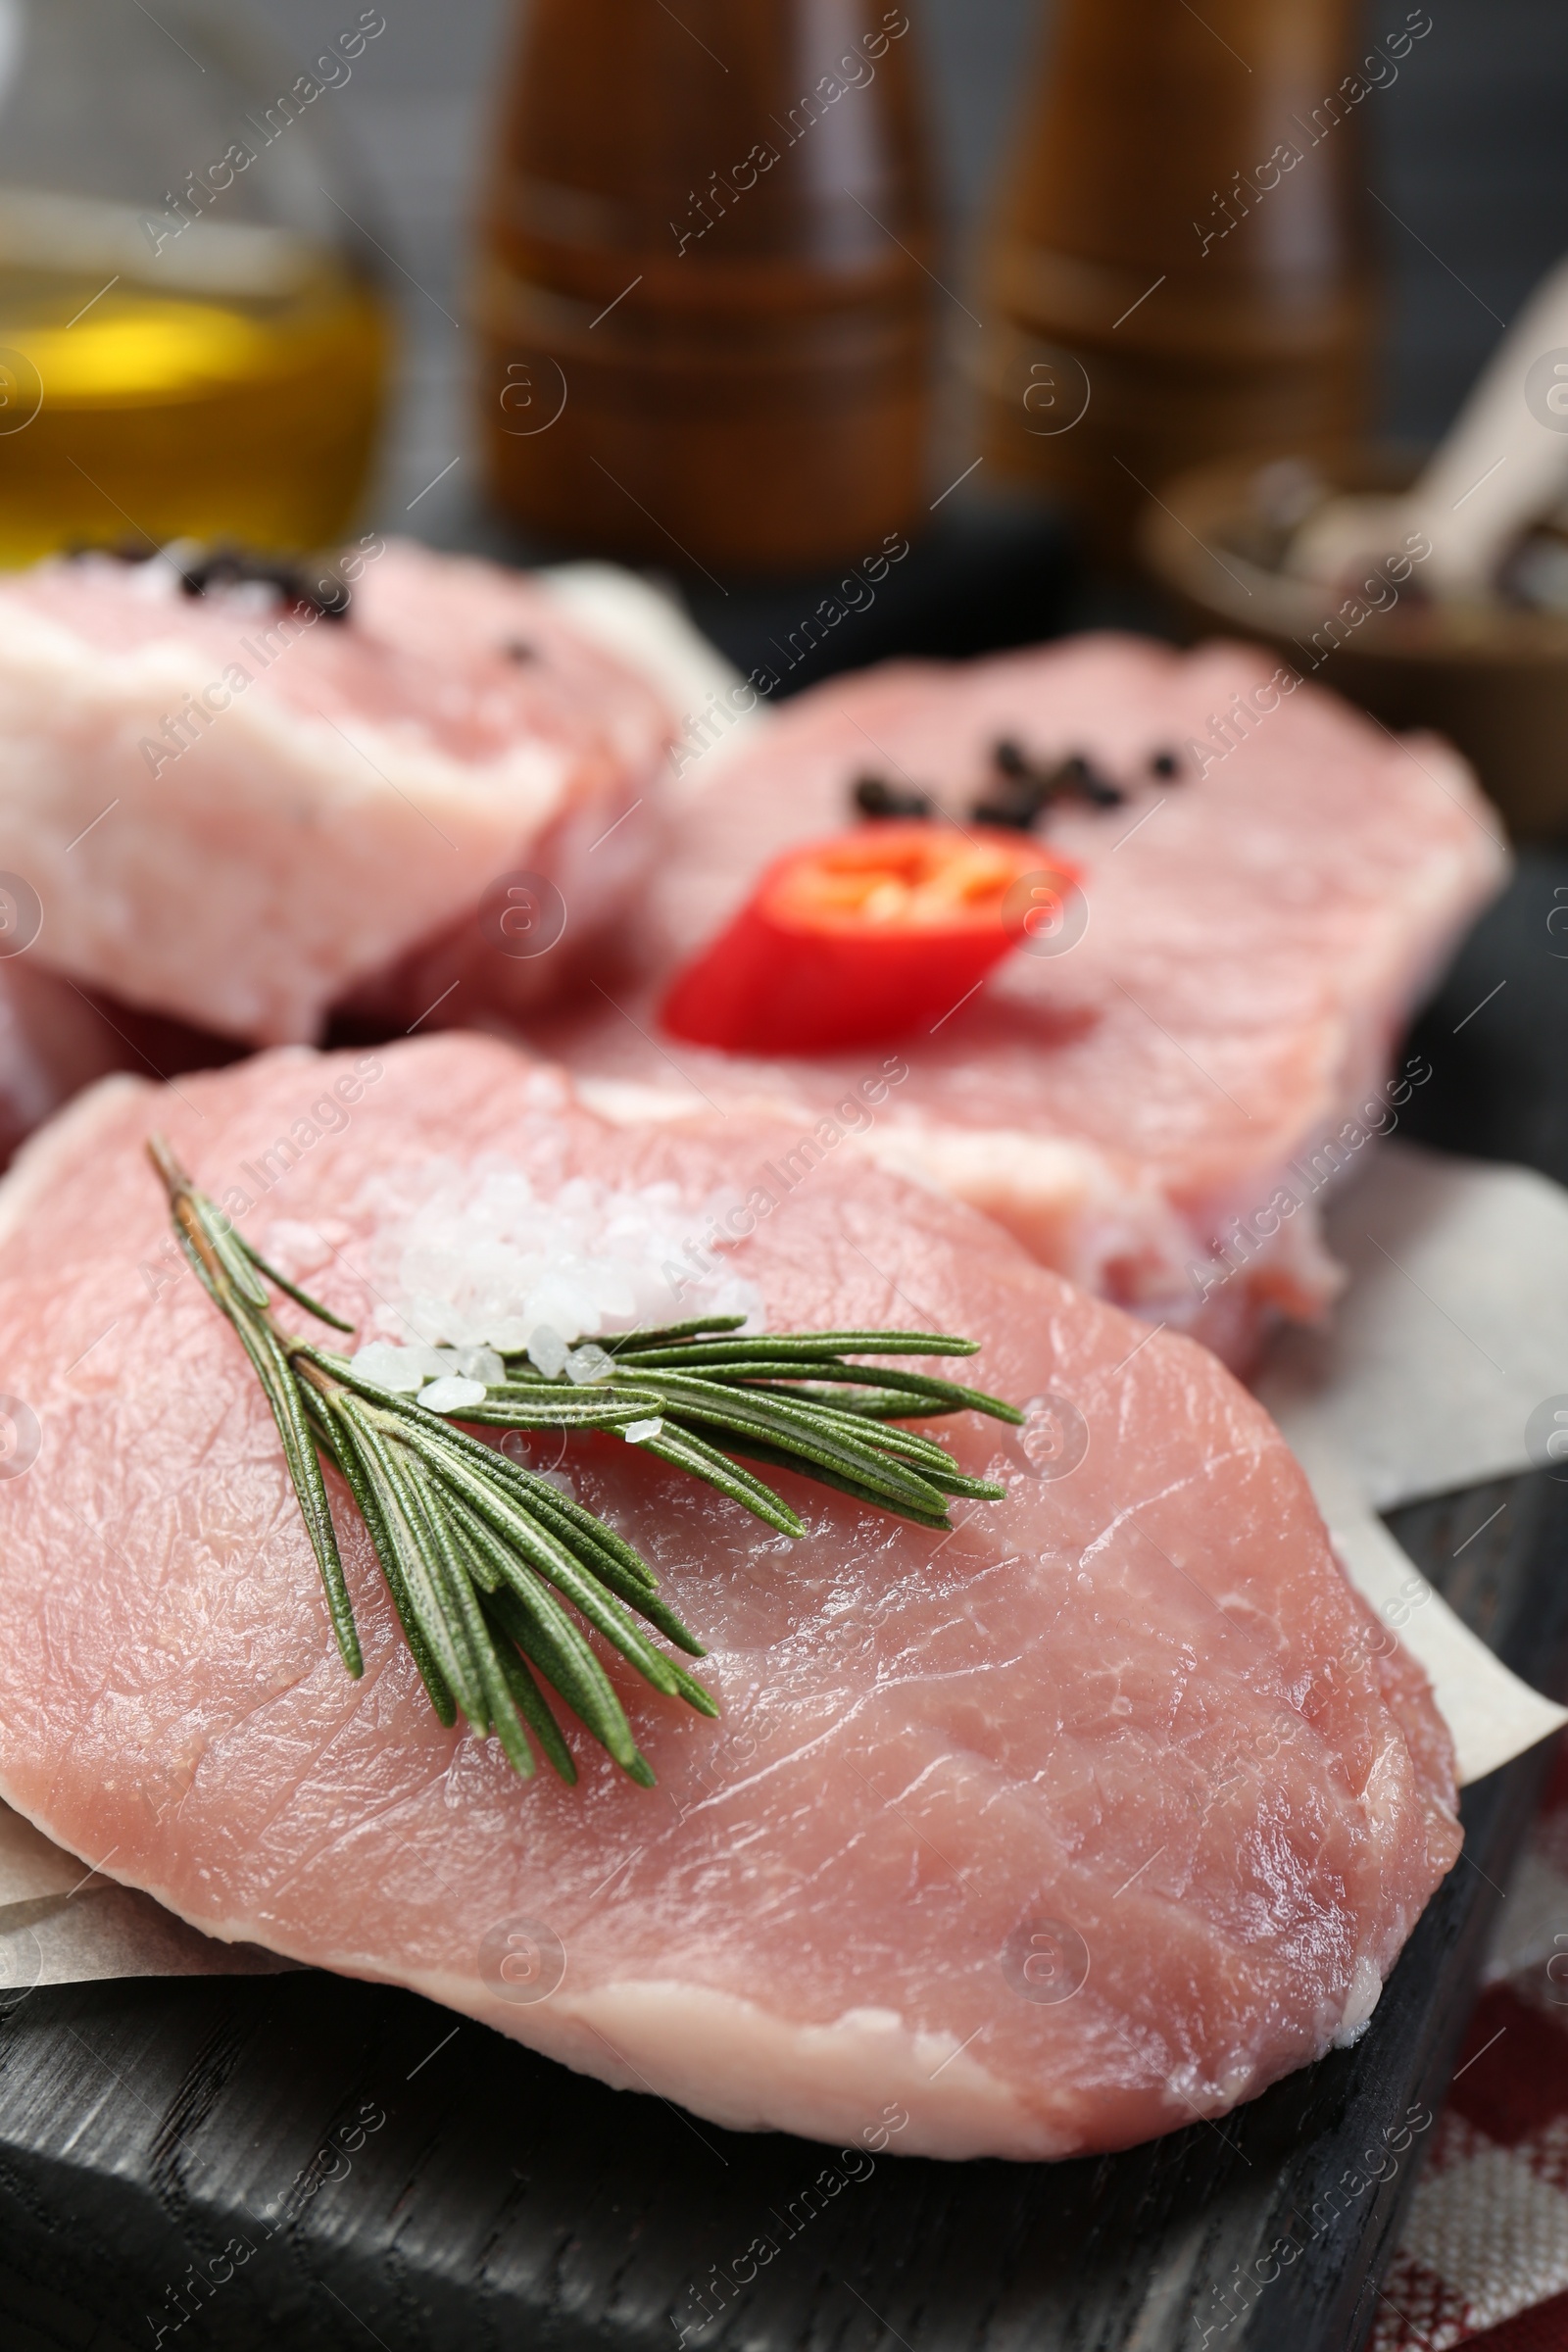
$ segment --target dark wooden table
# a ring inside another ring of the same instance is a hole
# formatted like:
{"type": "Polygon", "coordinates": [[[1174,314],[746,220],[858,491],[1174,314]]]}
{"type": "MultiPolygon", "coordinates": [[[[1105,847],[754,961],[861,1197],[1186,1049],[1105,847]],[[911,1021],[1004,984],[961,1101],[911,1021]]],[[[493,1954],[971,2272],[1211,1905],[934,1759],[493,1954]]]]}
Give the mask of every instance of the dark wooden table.
{"type": "MultiPolygon", "coordinates": [[[[1114,2158],[1046,2167],[886,2158],[830,2196],[739,2299],[704,2325],[696,2293],[815,2180],[832,2152],[780,2135],[729,2135],[657,2101],[585,2082],[415,1996],[308,1973],[43,1988],[0,2002],[0,2305],[6,2352],[106,2352],[170,2344],[290,2351],[513,2352],[1177,2352],[1210,2342],[1256,2352],[1357,2352],[1461,2034],[1487,1933],[1548,1761],[1539,1749],[1466,1793],[1466,1853],[1420,1922],[1360,2045],[1295,2076],[1218,2125],[1201,2125],[1114,2158]]],[[[1520,1157],[1568,1177],[1568,943],[1545,928],[1568,859],[1539,857],[1476,934],[1418,1030],[1436,1075],[1419,1100],[1423,1133],[1452,1148],[1520,1157]]],[[[1402,1542],[1472,1625],[1522,1674],[1556,1690],[1568,1637],[1568,1487],[1541,1475],[1408,1508],[1393,1522],[1402,1542]],[[1505,1495],[1511,1508],[1470,1542],[1505,1495]]]]}

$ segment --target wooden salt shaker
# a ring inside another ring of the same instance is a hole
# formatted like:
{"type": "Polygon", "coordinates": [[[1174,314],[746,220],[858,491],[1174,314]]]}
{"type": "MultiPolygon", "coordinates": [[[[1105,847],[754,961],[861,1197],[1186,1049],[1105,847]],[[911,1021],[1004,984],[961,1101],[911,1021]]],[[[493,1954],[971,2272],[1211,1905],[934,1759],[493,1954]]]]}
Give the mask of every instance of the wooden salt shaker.
{"type": "Polygon", "coordinates": [[[718,574],[800,570],[871,553],[922,511],[929,399],[931,211],[908,20],[902,8],[841,0],[684,0],[677,14],[643,0],[530,0],[522,19],[484,215],[477,299],[482,410],[492,490],[517,520],[562,543],[718,574]]]}
{"type": "Polygon", "coordinates": [[[1165,0],[1062,0],[990,241],[980,356],[986,451],[998,470],[1067,495],[1085,516],[1102,555],[1123,557],[1133,514],[1179,469],[1211,456],[1255,449],[1320,455],[1361,432],[1367,408],[1373,295],[1364,212],[1363,122],[1433,22],[1421,8],[1358,61],[1355,0],[1205,0],[1200,13],[1165,0]]]}

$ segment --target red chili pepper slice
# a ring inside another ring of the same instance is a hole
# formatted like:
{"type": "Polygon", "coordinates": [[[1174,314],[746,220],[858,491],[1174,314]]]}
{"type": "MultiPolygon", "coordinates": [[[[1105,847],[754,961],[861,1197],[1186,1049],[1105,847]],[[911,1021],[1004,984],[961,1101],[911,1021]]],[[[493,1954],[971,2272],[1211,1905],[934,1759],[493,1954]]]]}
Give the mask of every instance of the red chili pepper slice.
{"type": "Polygon", "coordinates": [[[891,1042],[953,1012],[1027,931],[1044,877],[1058,883],[1063,896],[1081,880],[1081,870],[1026,835],[913,820],[867,825],[801,848],[775,862],[731,924],[676,975],[660,1011],[665,1032],[690,1043],[760,1054],[813,1054],[891,1042]]]}

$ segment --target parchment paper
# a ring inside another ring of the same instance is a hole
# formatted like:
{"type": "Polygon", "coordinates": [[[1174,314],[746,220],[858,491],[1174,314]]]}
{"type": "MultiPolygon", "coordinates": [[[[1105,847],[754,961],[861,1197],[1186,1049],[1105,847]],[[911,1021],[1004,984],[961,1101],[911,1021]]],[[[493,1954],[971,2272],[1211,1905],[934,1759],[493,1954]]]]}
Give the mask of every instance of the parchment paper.
{"type": "Polygon", "coordinates": [[[129,1977],[274,1973],[296,1965],[254,1945],[218,1943],[173,1917],[148,1895],[117,1884],[48,1840],[17,1813],[0,1804],[0,1993],[45,1984],[129,1977]]]}
{"type": "Polygon", "coordinates": [[[1383,1526],[1378,1511],[1537,1467],[1568,1469],[1568,1193],[1532,1171],[1455,1158],[1396,1141],[1385,1145],[1329,1214],[1329,1244],[1352,1278],[1328,1329],[1282,1333],[1256,1389],[1301,1459],[1351,1580],[1423,1664],[1455,1741],[1462,1783],[1480,1779],[1568,1720],[1568,1715],[1513,1677],[1456,1617],[1383,1526]]]}
{"type": "MultiPolygon", "coordinates": [[[[1298,1445],[1329,1447],[1343,1457],[1374,1510],[1513,1473],[1531,1465],[1528,1427],[1544,1403],[1568,1390],[1568,1193],[1530,1170],[1452,1157],[1395,1140],[1384,1146],[1327,1218],[1330,1246],[1351,1278],[1327,1330],[1282,1333],[1257,1392],[1298,1445]]],[[[1567,1420],[1559,1452],[1568,1474],[1567,1420]]]]}

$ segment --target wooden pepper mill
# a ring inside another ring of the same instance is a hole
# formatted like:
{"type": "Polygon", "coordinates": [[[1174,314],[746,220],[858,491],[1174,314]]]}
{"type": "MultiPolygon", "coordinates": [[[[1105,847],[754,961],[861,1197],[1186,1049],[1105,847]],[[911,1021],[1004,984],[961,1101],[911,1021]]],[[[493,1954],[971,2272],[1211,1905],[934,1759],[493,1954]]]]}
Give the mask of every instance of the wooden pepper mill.
{"type": "Polygon", "coordinates": [[[930,374],[930,204],[908,20],[902,8],[856,0],[683,0],[677,13],[649,0],[532,0],[525,8],[484,216],[477,300],[482,412],[493,493],[513,516],[561,543],[721,574],[798,570],[863,555],[923,511],[930,374]]]}
{"type": "Polygon", "coordinates": [[[1355,0],[1205,0],[1200,14],[1169,0],[1063,0],[990,244],[981,368],[986,451],[998,470],[1066,494],[1082,513],[1101,555],[1121,560],[1138,507],[1186,464],[1249,449],[1320,455],[1361,431],[1368,403],[1373,296],[1364,212],[1363,121],[1432,20],[1419,10],[1361,64],[1355,0]]]}

